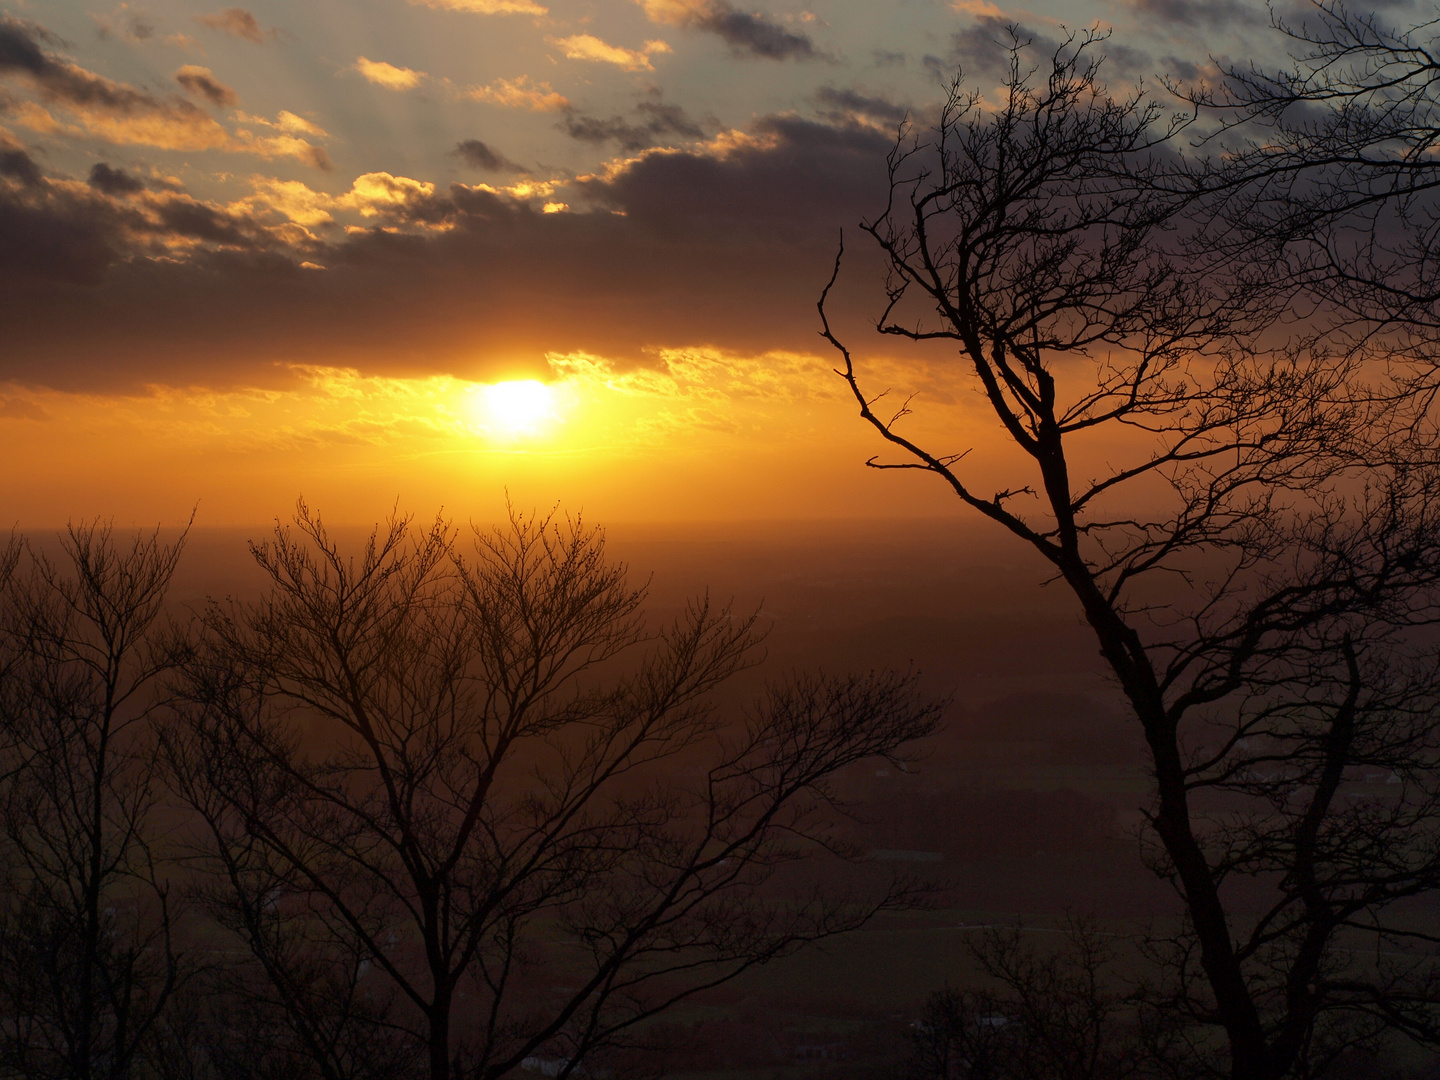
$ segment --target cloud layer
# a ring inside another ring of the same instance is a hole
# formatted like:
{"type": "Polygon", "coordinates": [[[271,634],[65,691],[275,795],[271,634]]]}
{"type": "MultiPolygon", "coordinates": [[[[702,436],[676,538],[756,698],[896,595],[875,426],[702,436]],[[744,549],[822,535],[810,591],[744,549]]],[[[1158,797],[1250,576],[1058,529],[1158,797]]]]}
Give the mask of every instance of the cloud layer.
{"type": "MultiPolygon", "coordinates": [[[[0,234],[15,238],[0,254],[0,312],[10,344],[0,359],[0,380],[78,385],[255,380],[275,363],[342,363],[371,371],[450,371],[470,378],[491,364],[586,350],[642,365],[659,348],[705,344],[748,351],[813,347],[813,300],[828,271],[839,229],[883,203],[885,136],[867,128],[773,117],[686,151],[653,150],[563,185],[527,183],[509,189],[430,182],[378,173],[361,176],[343,196],[328,196],[296,181],[265,181],[248,199],[222,207],[146,185],[109,165],[84,183],[44,177],[22,161],[0,185],[0,234]],[[546,213],[569,202],[575,211],[546,213]]],[[[469,155],[483,168],[488,156],[474,147],[469,155]]]]}
{"type": "Polygon", "coordinates": [[[818,51],[808,35],[789,30],[767,16],[739,11],[725,0],[638,0],[652,22],[711,33],[722,39],[738,54],[777,60],[794,59],[804,60],[818,56],[818,51]]]}

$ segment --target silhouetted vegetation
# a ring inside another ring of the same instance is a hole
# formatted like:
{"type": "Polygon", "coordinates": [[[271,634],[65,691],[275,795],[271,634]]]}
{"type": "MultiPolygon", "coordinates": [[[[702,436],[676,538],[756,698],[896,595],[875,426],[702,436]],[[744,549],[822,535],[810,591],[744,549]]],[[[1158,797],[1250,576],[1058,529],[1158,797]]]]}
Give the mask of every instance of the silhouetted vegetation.
{"type": "Polygon", "coordinates": [[[916,693],[914,675],[798,676],[777,682],[743,718],[718,714],[711,692],[758,659],[755,618],[697,600],[670,626],[649,630],[640,615],[646,593],[605,557],[602,535],[573,521],[517,515],[462,554],[451,526],[392,520],[357,554],[344,554],[303,504],[294,525],[252,549],[272,588],[257,602],[214,602],[187,632],[166,621],[162,604],[183,546],[141,536],[128,546],[104,526],[72,527],[58,558],[12,545],[5,558],[3,832],[7,880],[0,943],[4,1070],[25,1077],[499,1077],[529,1060],[562,1079],[645,1039],[644,1023],[692,994],[913,901],[918,885],[869,863],[841,889],[822,889],[794,871],[804,859],[855,855],[833,830],[831,778],[861,759],[889,760],[936,725],[941,705],[916,693]]]}
{"type": "Polygon", "coordinates": [[[917,1080],[1124,1080],[1128,1077],[1157,1076],[1156,1055],[1146,1052],[1157,1049],[1153,1020],[1139,996],[1128,992],[1114,971],[1115,949],[1111,937],[1087,920],[1073,920],[1065,927],[1063,943],[1050,950],[1028,947],[1021,928],[993,928],[973,943],[972,950],[989,988],[948,988],[930,995],[923,1014],[913,1025],[909,1074],[917,1080]]]}
{"type": "MultiPolygon", "coordinates": [[[[970,462],[967,445],[908,435],[909,400],[888,408],[819,310],[863,418],[899,456],[870,464],[931,474],[964,504],[1043,558],[1073,597],[1145,740],[1152,786],[1145,807],[1150,866],[1174,886],[1188,914],[1184,930],[1152,943],[1150,1001],[1192,1027],[1185,1040],[1194,1067],[1242,1079],[1319,1074],[1342,1055],[1394,1031],[1440,1043],[1440,980],[1434,924],[1411,902],[1440,890],[1439,670],[1429,628],[1440,613],[1440,478],[1431,353],[1373,333],[1355,340],[1353,288],[1383,293],[1391,278],[1375,257],[1382,248],[1409,271],[1430,242],[1428,207],[1388,184],[1413,177],[1397,161],[1372,170],[1365,190],[1343,188],[1355,172],[1332,156],[1354,124],[1298,121],[1279,156],[1264,148],[1218,164],[1177,152],[1196,118],[1145,96],[1113,97],[1100,82],[1096,33],[1073,38],[1035,66],[1023,41],[1013,48],[1008,84],[994,107],[957,77],[933,131],[903,130],[889,161],[891,204],[864,226],[890,270],[878,330],[896,340],[948,343],[993,415],[994,437],[1012,452],[986,470],[970,462]],[[1339,250],[1314,240],[1347,214],[1381,205],[1407,210],[1368,247],[1339,250]],[[1247,248],[1229,228],[1268,199],[1270,232],[1247,248]],[[1303,237],[1324,252],[1330,277],[1285,260],[1303,237]],[[1318,172],[1298,189],[1276,171],[1298,163],[1318,172]],[[1309,289],[1307,320],[1291,334],[1295,303],[1309,289]],[[1370,774],[1387,784],[1382,793],[1360,785],[1370,774]]],[[[1338,58],[1350,75],[1311,55],[1312,74],[1368,82],[1368,94],[1336,108],[1377,109],[1391,92],[1369,46],[1338,58]]],[[[1392,51],[1392,58],[1428,102],[1428,62],[1392,51]]],[[[1248,83],[1251,118],[1267,116],[1260,82],[1248,83]]]]}
{"type": "Polygon", "coordinates": [[[150,727],[163,702],[162,683],[186,657],[185,642],[161,614],[165,593],[183,546],[141,536],[128,545],[104,525],[86,524],[69,528],[58,560],[34,553],[21,571],[17,544],[3,561],[4,608],[0,621],[0,754],[0,827],[4,880],[0,914],[0,1067],[17,1076],[127,1077],[156,1035],[162,1014],[186,975],[174,938],[176,899],[166,852],[158,848],[155,825],[159,793],[150,727]]]}

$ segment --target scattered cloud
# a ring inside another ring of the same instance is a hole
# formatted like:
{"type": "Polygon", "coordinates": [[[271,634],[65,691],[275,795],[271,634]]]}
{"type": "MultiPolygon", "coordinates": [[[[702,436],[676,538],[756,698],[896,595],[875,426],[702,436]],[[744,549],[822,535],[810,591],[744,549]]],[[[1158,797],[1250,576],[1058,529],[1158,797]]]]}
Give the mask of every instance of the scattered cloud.
{"type": "Polygon", "coordinates": [[[540,16],[548,15],[548,9],[530,0],[409,0],[413,4],[439,9],[488,15],[495,14],[518,14],[540,16]]]}
{"type": "Polygon", "coordinates": [[[1224,30],[1256,25],[1269,20],[1264,8],[1245,3],[1241,0],[1128,0],[1130,8],[1148,21],[1153,20],[1175,27],[1205,27],[1224,30]]]}
{"type": "Polygon", "coordinates": [[[560,49],[567,58],[572,59],[613,64],[629,71],[654,70],[650,57],[655,54],[672,52],[671,46],[661,40],[647,40],[641,50],[633,50],[611,45],[590,34],[579,34],[561,39],[546,39],[553,45],[560,49]]]}
{"type": "Polygon", "coordinates": [[[92,14],[99,35],[102,41],[114,36],[132,43],[148,42],[155,36],[156,26],[146,14],[132,10],[127,3],[121,3],[111,14],[92,14]]]}
{"type": "Polygon", "coordinates": [[[748,13],[737,10],[726,0],[637,0],[650,20],[655,23],[703,31],[721,37],[735,53],[771,59],[810,59],[820,55],[809,36],[791,31],[765,15],[748,13]]]}
{"type": "Polygon", "coordinates": [[[12,179],[24,187],[34,187],[41,183],[42,175],[38,166],[22,144],[6,129],[0,127],[0,177],[12,179]]]}
{"type": "Polygon", "coordinates": [[[426,77],[426,73],[359,56],[353,67],[368,81],[391,90],[401,91],[415,88],[426,77]]]}
{"type": "Polygon", "coordinates": [[[236,204],[257,217],[270,213],[278,214],[307,229],[334,224],[337,214],[353,213],[366,220],[374,219],[423,225],[445,216],[445,211],[436,212],[436,184],[383,172],[373,172],[356,177],[348,191],[338,195],[314,190],[302,182],[259,177],[252,181],[256,194],[236,204]]]}
{"type": "MultiPolygon", "coordinates": [[[[1018,22],[1011,16],[979,15],[971,26],[952,34],[949,62],[927,55],[925,63],[943,77],[951,74],[954,65],[958,64],[966,74],[999,76],[1008,70],[1010,48],[1017,47],[1024,49],[1033,62],[1062,52],[1071,52],[1075,46],[1068,44],[1065,29],[1056,24],[1044,30],[1018,22]]],[[[1148,53],[1110,39],[1096,42],[1086,50],[1095,59],[1103,59],[1108,69],[1127,79],[1149,73],[1154,62],[1148,53]]]]}
{"type": "Polygon", "coordinates": [[[1007,17],[1002,9],[990,0],[951,0],[950,8],[958,13],[979,17],[1002,18],[1007,17]]]}
{"type": "Polygon", "coordinates": [[[489,145],[477,139],[469,139],[457,143],[452,154],[471,166],[485,171],[496,172],[516,172],[523,171],[522,167],[511,161],[489,145]]]}
{"type": "MultiPolygon", "coordinates": [[[[17,123],[43,133],[91,136],[118,145],[143,145],[181,151],[216,150],[254,154],[265,158],[294,157],[324,169],[330,165],[326,151],[294,133],[259,136],[244,128],[231,132],[196,104],[176,94],[160,95],[91,72],[40,47],[55,40],[41,28],[8,18],[0,19],[0,78],[15,78],[32,87],[40,100],[15,103],[10,110],[17,123]]],[[[207,69],[187,66],[176,75],[185,88],[218,103],[230,102],[233,91],[213,80],[207,69]]]]}
{"type": "Polygon", "coordinates": [[[634,109],[636,119],[628,120],[619,116],[603,118],[572,112],[566,114],[559,126],[573,139],[596,144],[615,141],[624,151],[635,151],[654,146],[670,137],[697,140],[704,138],[704,130],[677,105],[645,100],[634,109]]]}
{"type": "Polygon", "coordinates": [[[104,162],[97,162],[91,169],[88,179],[89,185],[107,195],[120,196],[134,194],[146,189],[145,183],[122,168],[112,167],[104,162]]]}
{"type": "Polygon", "coordinates": [[[238,94],[231,88],[216,80],[209,69],[201,66],[188,64],[183,66],[176,72],[175,81],[193,96],[202,97],[215,106],[228,107],[238,104],[238,94]]]}
{"type": "Polygon", "coordinates": [[[1160,69],[1169,76],[1196,87],[1219,84],[1225,77],[1221,68],[1213,59],[1199,63],[1170,55],[1161,58],[1160,69]]]}
{"type": "Polygon", "coordinates": [[[0,150],[0,176],[14,179],[24,186],[36,186],[41,182],[42,178],[39,168],[29,154],[23,150],[0,150]]]}
{"type": "Polygon", "coordinates": [[[423,220],[428,216],[421,207],[433,197],[436,191],[433,183],[393,175],[387,172],[375,172],[362,175],[354,180],[350,191],[336,200],[337,207],[356,210],[362,217],[376,217],[384,215],[397,215],[412,221],[423,220]]]}
{"type": "Polygon", "coordinates": [[[465,88],[459,92],[460,96],[472,100],[508,107],[526,109],[539,112],[555,112],[570,109],[570,102],[562,94],[555,92],[548,82],[533,82],[526,74],[513,79],[498,79],[488,85],[465,88]]]}
{"type": "Polygon", "coordinates": [[[1035,56],[1051,56],[1063,47],[1061,39],[1002,15],[980,14],[971,25],[954,33],[951,38],[951,54],[948,63],[934,57],[926,57],[926,64],[947,76],[952,66],[957,63],[966,74],[998,76],[1008,70],[1009,49],[1018,46],[1029,46],[1035,56]]]}
{"type": "Polygon", "coordinates": [[[91,171],[88,183],[60,178],[42,178],[19,185],[0,183],[0,233],[6,236],[6,246],[0,256],[0,279],[7,280],[6,288],[27,289],[44,280],[74,285],[99,285],[108,269],[129,260],[155,260],[179,266],[197,251],[242,251],[257,254],[282,248],[293,249],[295,239],[268,227],[245,207],[228,207],[200,201],[179,190],[152,190],[126,171],[99,162],[91,171]]]}
{"type": "Polygon", "coordinates": [[[280,110],[274,120],[241,112],[234,113],[234,119],[238,122],[268,128],[292,135],[303,135],[324,139],[329,137],[328,133],[314,122],[286,110],[280,110]]]}
{"type": "Polygon", "coordinates": [[[869,96],[852,89],[823,86],[815,92],[814,98],[821,116],[835,122],[857,122],[882,125],[891,128],[905,120],[913,112],[908,107],[880,97],[869,96]]]}
{"type": "Polygon", "coordinates": [[[254,15],[247,10],[239,7],[231,7],[215,13],[195,16],[195,21],[205,27],[257,44],[262,44],[278,37],[278,31],[272,26],[268,31],[264,29],[254,15]]]}

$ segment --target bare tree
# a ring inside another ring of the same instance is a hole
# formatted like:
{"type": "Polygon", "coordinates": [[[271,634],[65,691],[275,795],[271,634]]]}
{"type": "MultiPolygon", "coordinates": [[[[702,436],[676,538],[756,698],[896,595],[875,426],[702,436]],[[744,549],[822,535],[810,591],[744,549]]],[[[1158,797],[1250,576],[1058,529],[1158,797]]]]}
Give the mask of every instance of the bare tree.
{"type": "Polygon", "coordinates": [[[1207,250],[1207,171],[1164,146],[1177,127],[1143,98],[1113,99],[1100,84],[1093,38],[1077,38],[1032,72],[1016,47],[1006,96],[991,110],[957,80],[932,134],[905,131],[890,158],[891,200],[883,215],[864,225],[889,263],[888,300],[877,329],[895,339],[948,342],[994,416],[995,432],[954,437],[1000,438],[1009,451],[997,480],[968,462],[966,446],[923,445],[906,433],[910,403],[882,412],[883,396],[866,393],[856,361],[819,311],[861,415],[900,457],[870,464],[931,473],[970,508],[1041,555],[1071,592],[1148,744],[1152,790],[1147,812],[1152,862],[1183,898],[1188,928],[1172,942],[1168,1008],[1194,1022],[1194,1055],[1215,1074],[1250,1079],[1314,1074],[1346,1047],[1395,1028],[1429,1040],[1437,1036],[1435,934],[1404,905],[1440,887],[1437,663],[1422,633],[1440,611],[1440,477],[1435,468],[1433,423],[1401,365],[1381,369],[1314,332],[1276,348],[1279,293],[1207,250]],[[1389,782],[1382,788],[1359,786],[1368,773],[1389,782]]]}
{"type": "Polygon", "coordinates": [[[69,526],[57,560],[31,549],[28,571],[11,573],[4,589],[0,645],[6,660],[3,695],[4,781],[0,791],[0,832],[6,876],[0,932],[0,1068],[28,1077],[129,1077],[180,977],[172,933],[174,911],[153,843],[155,789],[149,727],[157,703],[159,679],[177,663],[184,645],[162,617],[162,603],[185,539],[166,545],[153,533],[125,545],[107,524],[69,526]]]}
{"type": "Polygon", "coordinates": [[[302,504],[294,524],[252,550],[273,587],[258,604],[214,606],[188,691],[193,706],[167,737],[172,784],[207,825],[206,859],[215,872],[208,903],[253,952],[296,1039],[324,1077],[376,1075],[368,1050],[379,1033],[418,1048],[432,1080],[501,1076],[531,1057],[549,1057],[562,1079],[598,1053],[636,1039],[642,1022],[700,987],[714,986],[806,942],[854,927],[910,893],[903,881],[834,899],[785,872],[804,853],[839,849],[826,828],[829,776],[868,755],[890,756],[935,726],[941,706],[917,697],[911,676],[809,678],[778,685],[743,722],[724,725],[709,703],[711,692],[755,660],[756,620],[698,601],[666,629],[648,632],[639,618],[645,591],[627,584],[625,567],[606,562],[601,534],[572,521],[516,515],[462,557],[445,522],[415,531],[401,518],[374,532],[359,558],[344,557],[317,516],[302,504]]]}
{"type": "Polygon", "coordinates": [[[929,995],[922,1018],[912,1027],[909,1073],[918,1080],[1114,1080],[1157,1075],[1155,1056],[1148,1052],[1153,1026],[1144,1003],[1118,974],[1116,941],[1091,919],[1068,920],[1054,949],[1037,948],[1025,940],[1025,928],[990,927],[970,943],[970,952],[986,985],[945,989],[929,995]]]}
{"type": "Polygon", "coordinates": [[[1348,323],[1356,342],[1387,331],[1402,333],[1381,342],[1384,349],[1435,354],[1431,343],[1440,324],[1440,259],[1434,243],[1440,220],[1440,165],[1434,155],[1440,135],[1439,62],[1433,21],[1406,28],[1389,24],[1382,15],[1331,0],[1313,0],[1286,17],[1272,12],[1272,22],[1290,47],[1292,66],[1277,71],[1256,64],[1229,67],[1219,85],[1181,90],[1194,105],[1220,120],[1208,139],[1225,144],[1226,154],[1217,156],[1204,183],[1218,193],[1210,241],[1235,256],[1262,261],[1272,282],[1327,309],[1332,328],[1348,323]]]}

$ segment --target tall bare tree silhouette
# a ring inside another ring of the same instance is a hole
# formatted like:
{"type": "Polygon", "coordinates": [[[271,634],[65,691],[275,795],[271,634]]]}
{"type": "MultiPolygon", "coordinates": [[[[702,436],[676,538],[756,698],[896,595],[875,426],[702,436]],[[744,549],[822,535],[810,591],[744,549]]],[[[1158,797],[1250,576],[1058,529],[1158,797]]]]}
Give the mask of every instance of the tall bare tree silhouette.
{"type": "Polygon", "coordinates": [[[1395,1028],[1428,1040],[1440,1035],[1434,931],[1405,904],[1440,887],[1440,715],[1434,646],[1419,632],[1440,616],[1440,484],[1433,419],[1403,356],[1377,366],[1313,328],[1278,346],[1292,291],[1273,287],[1269,264],[1214,247],[1215,171],[1176,153],[1171,143],[1189,121],[1140,96],[1113,98],[1100,81],[1093,35],[1074,38],[1031,71],[1026,45],[1015,45],[1006,89],[992,108],[957,78],[933,132],[904,131],[889,159],[891,203],[863,228],[879,246],[890,272],[879,332],[899,341],[946,343],[987,404],[994,428],[925,439],[909,435],[910,400],[888,409],[828,320],[828,286],[819,303],[823,329],[862,415],[897,456],[872,459],[873,467],[929,472],[964,504],[1041,556],[1073,596],[1148,745],[1152,788],[1147,813],[1151,864],[1177,888],[1188,917],[1185,931],[1156,950],[1169,972],[1166,1008],[1195,1024],[1190,1046],[1210,1071],[1243,1080],[1313,1074],[1346,1048],[1395,1028]],[[968,443],[983,438],[1009,448],[1002,465],[982,469],[967,458],[968,443]]]}

